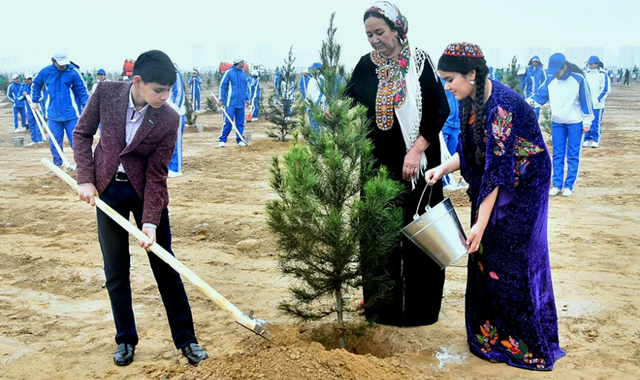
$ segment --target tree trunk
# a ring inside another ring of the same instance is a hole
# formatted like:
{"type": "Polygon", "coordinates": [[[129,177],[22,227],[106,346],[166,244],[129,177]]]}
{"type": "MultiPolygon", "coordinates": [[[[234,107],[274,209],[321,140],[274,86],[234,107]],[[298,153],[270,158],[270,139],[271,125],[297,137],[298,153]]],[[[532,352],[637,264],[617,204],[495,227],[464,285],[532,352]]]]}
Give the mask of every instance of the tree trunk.
{"type": "Polygon", "coordinates": [[[343,313],[343,300],[341,287],[336,290],[336,301],[338,322],[340,333],[340,348],[345,349],[344,329],[343,331],[344,324],[343,313]]]}

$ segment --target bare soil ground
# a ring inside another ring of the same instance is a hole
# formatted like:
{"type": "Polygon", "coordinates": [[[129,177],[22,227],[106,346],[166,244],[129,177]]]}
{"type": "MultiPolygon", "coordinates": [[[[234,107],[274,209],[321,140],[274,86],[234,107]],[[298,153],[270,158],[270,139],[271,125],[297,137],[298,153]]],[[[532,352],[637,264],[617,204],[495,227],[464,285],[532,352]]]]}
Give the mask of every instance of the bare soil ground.
{"type": "MultiPolygon", "coordinates": [[[[572,198],[556,197],[551,199],[549,231],[551,258],[562,345],[567,354],[551,373],[539,374],[481,360],[468,353],[464,324],[465,265],[462,261],[448,270],[440,322],[430,327],[408,328],[377,327],[363,332],[354,327],[347,350],[336,349],[335,336],[328,322],[301,324],[277,312],[277,302],[287,296],[288,280],[275,269],[278,252],[266,227],[264,205],[274,195],[268,184],[271,156],[285,152],[289,146],[266,138],[267,124],[262,121],[246,125],[253,133],[253,143],[246,148],[216,146],[222,120],[220,114],[200,114],[198,122],[207,126],[201,135],[189,128],[185,135],[184,177],[169,179],[174,250],[180,260],[245,312],[254,310],[257,317],[274,322],[275,342],[269,343],[241,328],[191,284],[187,285],[199,339],[212,358],[192,368],[172,344],[165,312],[144,252],[131,240],[133,297],[140,338],[134,363],[121,369],[112,363],[115,329],[106,290],[95,220],[95,210],[78,200],[73,191],[38,162],[41,157],[51,158],[48,147],[13,148],[10,109],[0,109],[0,379],[376,379],[477,379],[481,378],[560,379],[640,379],[640,180],[640,87],[614,87],[604,118],[604,138],[600,149],[585,148],[579,182],[572,198]],[[249,239],[256,240],[252,244],[238,243],[249,239]]],[[[469,210],[464,192],[453,194],[460,218],[467,222],[469,210]]],[[[354,326],[361,322],[361,316],[351,315],[354,326]]],[[[352,294],[353,303],[359,300],[357,292],[352,294]]]]}

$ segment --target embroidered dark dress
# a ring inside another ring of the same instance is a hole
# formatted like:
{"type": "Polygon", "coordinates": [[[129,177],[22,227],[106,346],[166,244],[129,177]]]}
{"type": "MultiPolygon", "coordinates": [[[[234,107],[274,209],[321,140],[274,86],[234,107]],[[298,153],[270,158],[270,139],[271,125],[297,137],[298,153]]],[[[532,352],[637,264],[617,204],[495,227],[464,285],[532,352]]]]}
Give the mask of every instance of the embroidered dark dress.
{"type": "MultiPolygon", "coordinates": [[[[468,263],[468,278],[466,294],[466,315],[467,337],[471,352],[482,358],[506,363],[512,366],[529,369],[551,370],[556,360],[565,355],[559,345],[556,309],[550,270],[547,230],[551,162],[535,113],[522,97],[501,83],[493,81],[492,94],[487,103],[486,134],[486,163],[484,168],[466,161],[462,148],[462,135],[459,139],[457,150],[460,160],[462,177],[469,183],[468,193],[472,204],[472,225],[481,203],[495,188],[499,187],[497,200],[482,239],[482,251],[470,255],[468,263]]],[[[473,141],[473,129],[470,125],[465,138],[466,143],[475,153],[476,147],[473,141]]]]}
{"type": "MultiPolygon", "coordinates": [[[[374,269],[378,273],[387,273],[393,278],[394,284],[391,299],[387,302],[364,310],[367,318],[381,324],[401,326],[412,326],[434,324],[438,319],[441,303],[445,272],[413,243],[402,236],[396,249],[389,253],[388,261],[384,266],[374,269]]],[[[405,225],[412,221],[418,205],[419,198],[426,184],[422,174],[414,190],[409,181],[402,180],[402,171],[407,150],[399,123],[395,115],[392,127],[384,131],[376,125],[376,100],[378,89],[377,65],[372,61],[370,53],[361,58],[354,70],[346,93],[358,103],[367,107],[372,130],[370,136],[374,146],[374,154],[377,166],[387,166],[393,179],[400,181],[405,185],[406,190],[399,204],[405,211],[405,225]]],[[[419,133],[431,144],[425,151],[429,169],[441,164],[439,134],[449,114],[448,103],[442,87],[434,74],[433,67],[427,59],[419,80],[421,88],[422,102],[422,116],[419,133]]],[[[431,202],[432,207],[443,200],[442,182],[438,181],[434,187],[431,202]]],[[[375,286],[368,286],[363,289],[365,303],[379,291],[375,286]]],[[[422,214],[427,201],[425,196],[419,209],[422,214]]]]}

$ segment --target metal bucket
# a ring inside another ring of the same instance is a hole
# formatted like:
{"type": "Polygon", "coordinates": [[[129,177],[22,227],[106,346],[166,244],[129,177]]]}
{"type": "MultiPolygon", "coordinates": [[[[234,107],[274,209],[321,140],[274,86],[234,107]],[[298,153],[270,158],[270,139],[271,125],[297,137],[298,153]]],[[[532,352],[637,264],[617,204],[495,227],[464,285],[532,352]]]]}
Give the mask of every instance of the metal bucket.
{"type": "Polygon", "coordinates": [[[243,134],[245,139],[247,143],[251,142],[252,132],[253,131],[249,131],[245,130],[243,134]]]}
{"type": "Polygon", "coordinates": [[[205,126],[202,124],[197,124],[195,125],[198,133],[203,133],[204,131],[205,126]]]}
{"type": "Polygon", "coordinates": [[[14,147],[19,148],[25,147],[24,146],[24,136],[15,136],[11,139],[13,139],[14,147]]]}
{"type": "MultiPolygon", "coordinates": [[[[469,247],[466,243],[467,238],[460,223],[450,198],[448,198],[431,208],[427,205],[425,214],[417,215],[418,209],[414,216],[414,220],[402,230],[402,233],[420,248],[443,269],[452,264],[459,259],[467,254],[469,247]]],[[[419,203],[421,203],[422,196],[419,203]]]]}

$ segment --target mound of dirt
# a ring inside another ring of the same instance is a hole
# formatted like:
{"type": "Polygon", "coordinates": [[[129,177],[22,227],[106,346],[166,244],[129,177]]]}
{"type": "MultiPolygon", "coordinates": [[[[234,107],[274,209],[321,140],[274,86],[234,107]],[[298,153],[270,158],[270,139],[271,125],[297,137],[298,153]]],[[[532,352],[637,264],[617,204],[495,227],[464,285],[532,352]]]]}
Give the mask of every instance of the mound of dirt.
{"type": "MultiPolygon", "coordinates": [[[[240,380],[253,379],[276,380],[306,379],[312,380],[399,380],[417,378],[413,376],[410,363],[396,356],[383,359],[370,354],[362,355],[351,353],[343,349],[328,350],[320,343],[308,340],[333,330],[330,325],[324,325],[311,331],[300,326],[294,327],[271,326],[268,328],[276,335],[272,343],[251,337],[244,341],[247,345],[243,352],[206,360],[197,367],[187,367],[179,365],[157,369],[147,368],[147,373],[154,378],[189,379],[211,380],[216,379],[236,379],[240,380]]],[[[390,334],[375,332],[382,328],[375,328],[367,334],[352,340],[351,348],[366,346],[379,352],[389,353],[389,339],[377,339],[390,334]]],[[[428,375],[421,373],[419,379],[430,379],[428,375]]]]}

